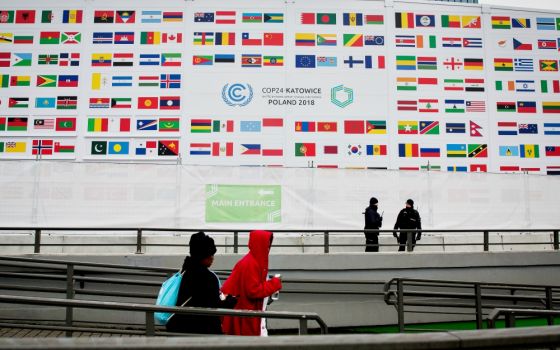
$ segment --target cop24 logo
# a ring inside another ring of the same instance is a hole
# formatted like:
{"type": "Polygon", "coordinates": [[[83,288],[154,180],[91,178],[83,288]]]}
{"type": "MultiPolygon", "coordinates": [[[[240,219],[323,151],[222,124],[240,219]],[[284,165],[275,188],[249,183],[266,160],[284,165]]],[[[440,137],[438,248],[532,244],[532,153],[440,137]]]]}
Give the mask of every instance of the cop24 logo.
{"type": "Polygon", "coordinates": [[[331,88],[331,102],[337,106],[343,108],[349,105],[353,102],[354,97],[352,88],[344,87],[343,85],[339,85],[331,88]]]}
{"type": "Polygon", "coordinates": [[[253,97],[253,90],[250,84],[235,83],[230,85],[228,82],[222,89],[222,98],[227,105],[232,106],[238,106],[243,107],[250,103],[253,97]]]}

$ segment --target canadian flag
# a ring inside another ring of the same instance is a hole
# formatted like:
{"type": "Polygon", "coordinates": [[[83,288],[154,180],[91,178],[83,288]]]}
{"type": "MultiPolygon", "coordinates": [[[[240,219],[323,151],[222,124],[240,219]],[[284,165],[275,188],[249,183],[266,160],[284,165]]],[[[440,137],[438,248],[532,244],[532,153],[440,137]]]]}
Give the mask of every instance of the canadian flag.
{"type": "Polygon", "coordinates": [[[162,33],[162,43],[182,43],[182,33],[162,33]]]}

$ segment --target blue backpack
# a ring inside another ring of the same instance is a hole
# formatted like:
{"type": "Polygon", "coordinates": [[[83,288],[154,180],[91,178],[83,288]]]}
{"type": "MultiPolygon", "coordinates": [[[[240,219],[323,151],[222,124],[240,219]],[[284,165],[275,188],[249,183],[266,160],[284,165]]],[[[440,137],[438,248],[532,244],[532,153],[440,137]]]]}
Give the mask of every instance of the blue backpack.
{"type": "MultiPolygon", "coordinates": [[[[183,275],[179,272],[176,272],[175,274],[163,282],[159,292],[158,297],[156,302],[156,306],[164,306],[175,307],[177,302],[178,294],[182,279],[183,275]]],[[[162,325],[166,325],[168,321],[173,315],[173,313],[161,312],[155,312],[154,317],[157,322],[162,325]]]]}

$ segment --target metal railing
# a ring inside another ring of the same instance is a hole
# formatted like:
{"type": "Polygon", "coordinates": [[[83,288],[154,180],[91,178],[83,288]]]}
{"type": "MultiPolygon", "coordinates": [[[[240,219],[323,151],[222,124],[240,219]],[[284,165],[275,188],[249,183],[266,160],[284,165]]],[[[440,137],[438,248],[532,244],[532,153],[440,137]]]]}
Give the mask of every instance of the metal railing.
{"type": "Polygon", "coordinates": [[[488,328],[496,328],[496,321],[502,316],[504,316],[506,328],[511,328],[515,327],[516,317],[522,316],[523,317],[546,317],[549,321],[549,325],[552,325],[554,322],[554,317],[560,317],[560,310],[546,310],[524,309],[512,309],[496,308],[489,313],[487,320],[488,328]]]}
{"type": "MultiPolygon", "coordinates": [[[[141,312],[145,313],[145,331],[142,333],[148,336],[152,336],[156,335],[156,328],[154,317],[154,312],[162,312],[202,316],[225,316],[248,317],[260,317],[270,319],[293,319],[299,321],[298,330],[299,334],[308,334],[308,321],[313,320],[319,325],[321,334],[328,334],[328,328],[325,322],[315,313],[307,313],[239,310],[223,309],[213,309],[189,307],[164,307],[151,305],[97,301],[75,300],[52,298],[26,297],[22,296],[0,295],[0,302],[19,304],[50,306],[58,306],[66,308],[67,312],[64,326],[59,326],[56,330],[65,330],[67,336],[72,336],[74,329],[72,315],[74,308],[79,308],[141,312]]],[[[88,327],[89,328],[79,327],[79,331],[100,332],[105,332],[104,328],[88,327]]],[[[51,325],[50,329],[54,329],[51,325]]]]}
{"type": "MultiPolygon", "coordinates": [[[[232,248],[234,253],[238,253],[240,247],[247,247],[240,243],[240,236],[247,236],[251,230],[227,229],[189,229],[167,228],[122,228],[92,227],[88,228],[80,227],[75,228],[67,227],[0,227],[0,233],[5,231],[31,233],[34,238],[34,243],[0,243],[0,246],[15,246],[19,247],[32,246],[34,253],[41,253],[42,247],[93,246],[113,246],[133,247],[136,254],[142,254],[146,247],[186,247],[186,244],[160,243],[148,243],[142,242],[147,232],[160,233],[190,233],[200,231],[211,233],[231,234],[233,244],[217,244],[218,247],[232,248]],[[128,236],[135,237],[135,243],[42,243],[45,232],[51,233],[56,232],[112,232],[129,233],[128,236]]],[[[422,235],[431,234],[454,234],[467,233],[479,237],[481,243],[444,243],[443,246],[480,246],[483,251],[489,251],[491,246],[500,245],[551,245],[554,250],[560,250],[560,229],[476,229],[442,230],[421,229],[422,235]],[[552,242],[492,243],[490,239],[490,233],[548,233],[552,235],[552,242]]],[[[322,247],[324,253],[329,253],[332,247],[364,247],[366,244],[337,244],[331,243],[331,235],[336,234],[346,234],[350,233],[361,234],[365,232],[375,232],[383,236],[391,235],[395,232],[402,232],[407,234],[408,238],[406,248],[409,252],[413,250],[412,235],[419,231],[413,230],[314,230],[299,229],[295,230],[275,229],[274,233],[317,234],[323,237],[322,244],[307,244],[306,247],[322,247]]],[[[417,241],[416,246],[440,246],[443,244],[429,244],[417,241]]],[[[288,245],[272,244],[276,247],[296,247],[300,245],[288,245]]],[[[379,244],[379,246],[400,246],[396,244],[379,244]]]]}
{"type": "MultiPolygon", "coordinates": [[[[551,310],[560,304],[560,286],[552,286],[517,284],[491,283],[418,279],[396,278],[386,283],[384,287],[386,304],[395,306],[397,313],[399,332],[405,332],[405,311],[420,313],[425,312],[443,314],[466,315],[474,318],[477,329],[482,329],[484,316],[487,310],[497,308],[546,309],[551,310]]],[[[553,323],[553,319],[549,316],[548,321],[549,326],[553,323]]]]}

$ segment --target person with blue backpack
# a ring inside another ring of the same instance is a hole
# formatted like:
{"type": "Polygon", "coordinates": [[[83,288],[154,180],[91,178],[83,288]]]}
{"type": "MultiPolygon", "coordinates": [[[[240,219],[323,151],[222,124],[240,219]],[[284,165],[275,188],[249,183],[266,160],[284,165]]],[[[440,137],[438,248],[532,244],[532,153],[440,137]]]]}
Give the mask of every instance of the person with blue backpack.
{"type": "MultiPolygon", "coordinates": [[[[220,289],[220,282],[217,276],[209,269],[213,263],[215,254],[217,250],[213,239],[202,232],[197,232],[191,236],[189,243],[189,255],[185,257],[181,271],[183,275],[179,289],[177,299],[176,306],[183,306],[209,308],[233,308],[236,303],[236,299],[231,296],[227,296],[222,301],[220,289]]],[[[174,314],[168,321],[166,325],[167,331],[174,332],[204,334],[222,334],[221,318],[217,316],[207,316],[180,314],[174,314]]]]}

